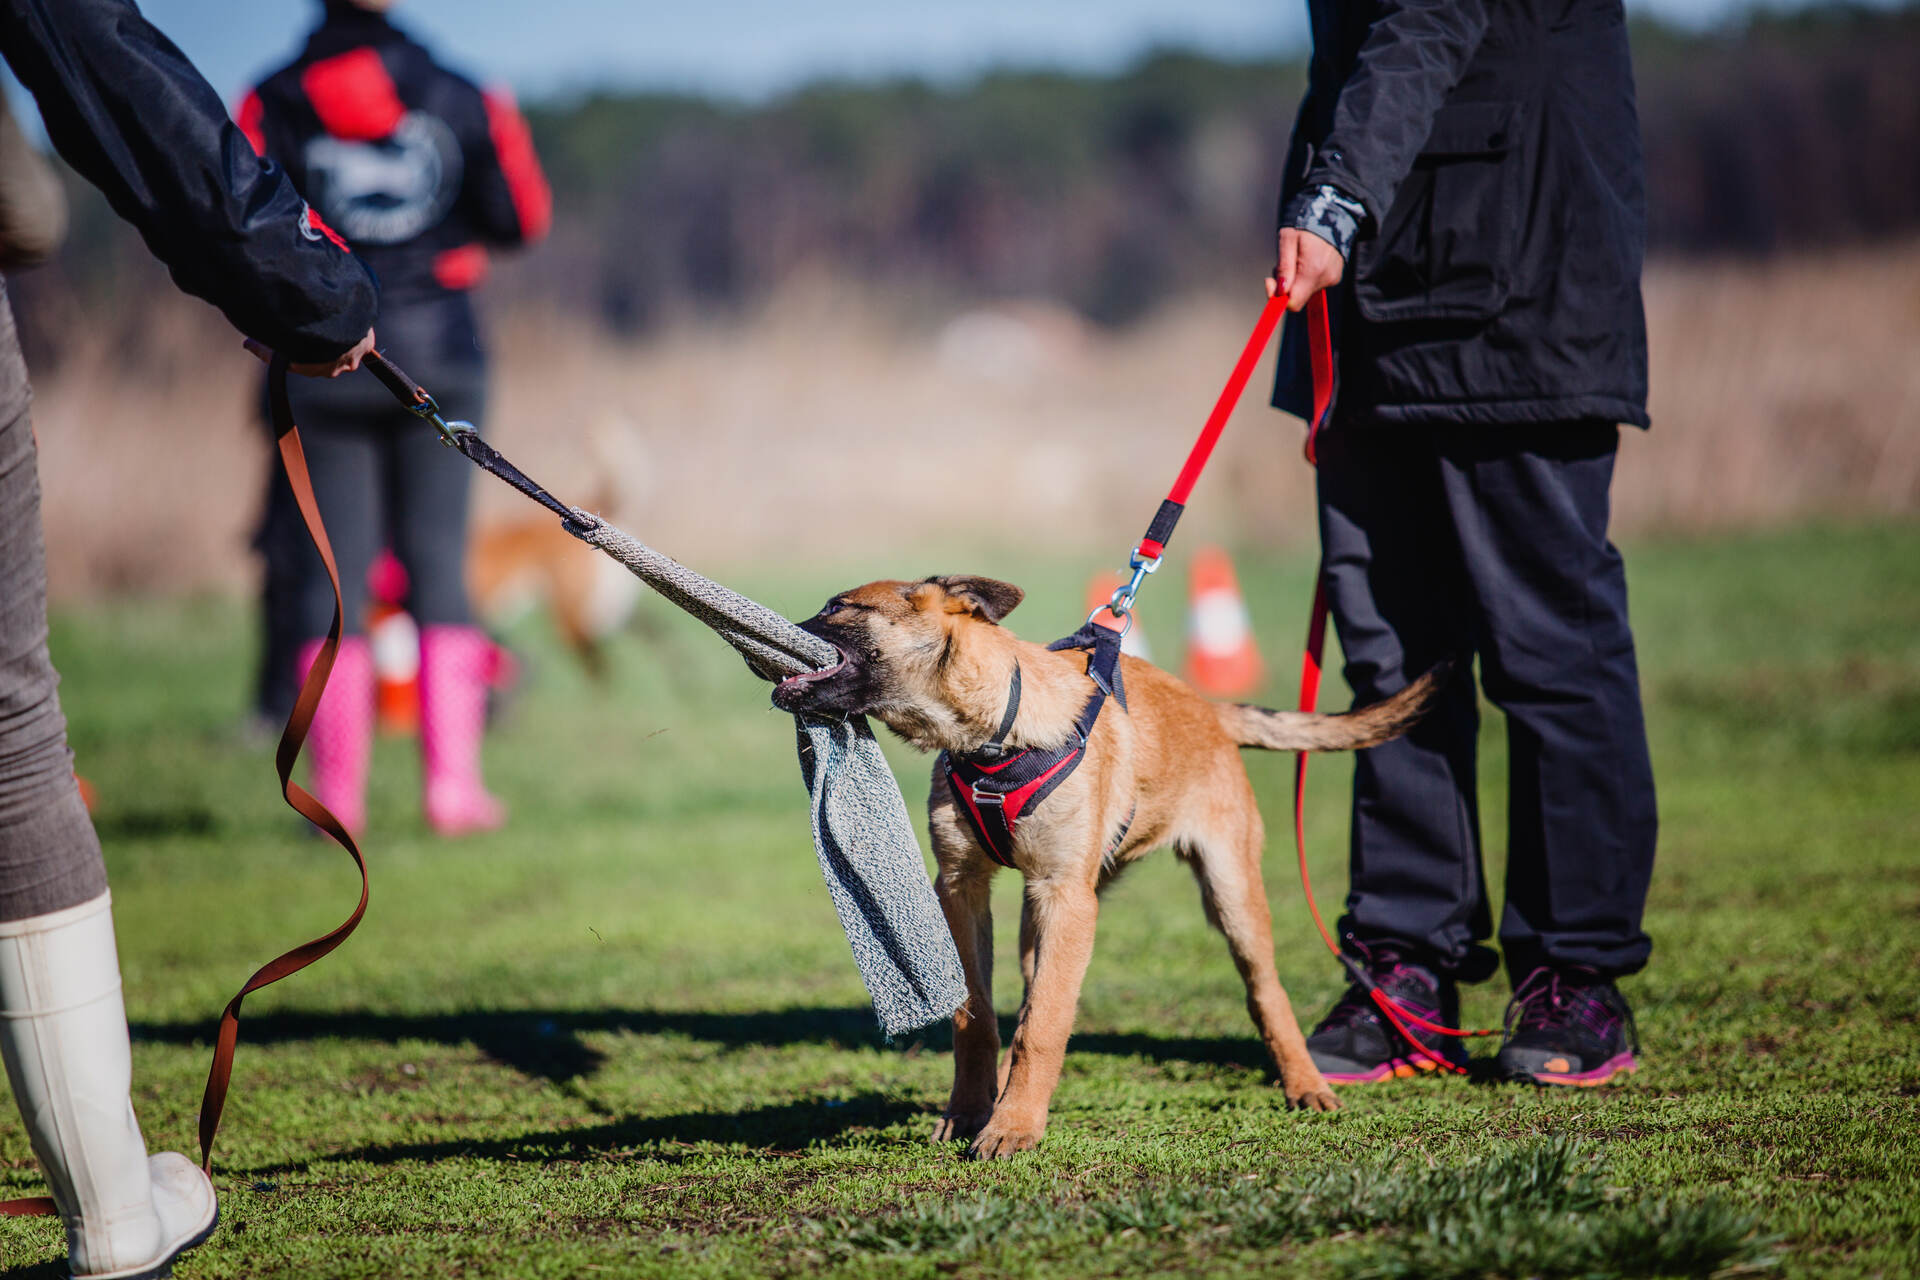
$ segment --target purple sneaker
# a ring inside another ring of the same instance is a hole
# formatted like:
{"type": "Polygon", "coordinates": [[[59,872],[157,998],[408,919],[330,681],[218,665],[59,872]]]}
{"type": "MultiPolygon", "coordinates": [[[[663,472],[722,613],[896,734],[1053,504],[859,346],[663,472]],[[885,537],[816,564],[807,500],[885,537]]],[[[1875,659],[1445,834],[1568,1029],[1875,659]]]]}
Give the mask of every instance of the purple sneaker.
{"type": "MultiPolygon", "coordinates": [[[[1464,1068],[1468,1057],[1459,1039],[1412,1028],[1412,1041],[1384,1018],[1365,984],[1354,982],[1306,1040],[1312,1058],[1328,1081],[1337,1084],[1369,1083],[1392,1078],[1406,1078],[1447,1067],[1464,1068]]],[[[1361,968],[1387,995],[1419,1017],[1448,1026],[1458,1025],[1458,1001],[1456,985],[1386,946],[1360,947],[1361,955],[1350,964],[1361,968]]]]}
{"type": "Polygon", "coordinates": [[[1631,1011],[1613,982],[1592,970],[1577,968],[1557,969],[1543,966],[1532,971],[1516,990],[1507,1012],[1505,1038],[1496,1062],[1504,1078],[1547,1085],[1592,1087],[1606,1084],[1619,1075],[1637,1070],[1638,1042],[1631,1011]]]}

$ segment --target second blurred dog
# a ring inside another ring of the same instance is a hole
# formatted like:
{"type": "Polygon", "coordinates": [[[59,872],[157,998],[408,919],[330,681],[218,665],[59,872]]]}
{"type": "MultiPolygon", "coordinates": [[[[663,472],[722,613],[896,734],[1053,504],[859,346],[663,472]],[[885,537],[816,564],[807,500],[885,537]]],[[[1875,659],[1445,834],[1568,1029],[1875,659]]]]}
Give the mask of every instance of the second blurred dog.
{"type": "MultiPolygon", "coordinates": [[[[606,676],[605,641],[630,623],[645,589],[639,580],[616,562],[573,537],[549,514],[536,514],[484,524],[475,531],[468,550],[468,586],[478,612],[496,629],[535,607],[545,605],[565,643],[592,679],[606,676]]],[[[587,508],[616,522],[633,511],[652,486],[645,450],[631,422],[610,415],[596,422],[587,434],[586,447],[598,479],[587,508]]]]}

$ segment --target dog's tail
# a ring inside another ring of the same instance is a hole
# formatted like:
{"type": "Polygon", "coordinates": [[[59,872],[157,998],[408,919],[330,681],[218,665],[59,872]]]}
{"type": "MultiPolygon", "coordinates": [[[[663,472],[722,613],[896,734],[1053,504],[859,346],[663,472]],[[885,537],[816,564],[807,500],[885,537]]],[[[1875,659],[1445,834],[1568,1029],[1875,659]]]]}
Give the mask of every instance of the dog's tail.
{"type": "Polygon", "coordinates": [[[1314,714],[1270,709],[1249,704],[1217,704],[1218,721],[1238,746],[1290,751],[1352,750],[1373,746],[1402,734],[1428,712],[1452,673],[1454,661],[1450,659],[1436,665],[1398,693],[1367,707],[1341,714],[1314,714]]]}

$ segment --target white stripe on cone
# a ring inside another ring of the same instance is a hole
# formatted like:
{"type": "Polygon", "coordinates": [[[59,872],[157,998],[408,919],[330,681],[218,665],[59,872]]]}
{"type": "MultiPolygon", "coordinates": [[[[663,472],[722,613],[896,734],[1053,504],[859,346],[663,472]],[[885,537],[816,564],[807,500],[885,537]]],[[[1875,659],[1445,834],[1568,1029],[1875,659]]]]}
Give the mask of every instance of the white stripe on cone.
{"type": "Polygon", "coordinates": [[[1238,592],[1221,589],[1201,593],[1194,599],[1190,620],[1190,636],[1194,644],[1210,657],[1233,658],[1246,645],[1251,643],[1250,616],[1238,592]]]}
{"type": "Polygon", "coordinates": [[[407,684],[418,678],[420,658],[418,628],[411,616],[403,610],[395,609],[376,620],[370,629],[369,639],[375,671],[379,680],[388,683],[407,684]]]}
{"type": "Polygon", "coordinates": [[[1253,640],[1249,614],[1229,557],[1218,547],[1207,546],[1196,550],[1191,573],[1186,677],[1199,689],[1214,696],[1244,696],[1258,688],[1264,677],[1264,666],[1253,640]]]}

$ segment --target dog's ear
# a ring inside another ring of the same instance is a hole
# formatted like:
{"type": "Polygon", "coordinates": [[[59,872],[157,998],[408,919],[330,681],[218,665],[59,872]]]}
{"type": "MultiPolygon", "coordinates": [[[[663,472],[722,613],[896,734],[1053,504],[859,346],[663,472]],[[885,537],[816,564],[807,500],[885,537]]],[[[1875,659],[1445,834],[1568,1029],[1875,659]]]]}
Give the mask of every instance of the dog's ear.
{"type": "Polygon", "coordinates": [[[1024,598],[1024,590],[1012,584],[984,577],[957,575],[932,578],[927,581],[943,589],[949,598],[949,609],[969,611],[992,623],[998,623],[1013,611],[1024,598]]]}

